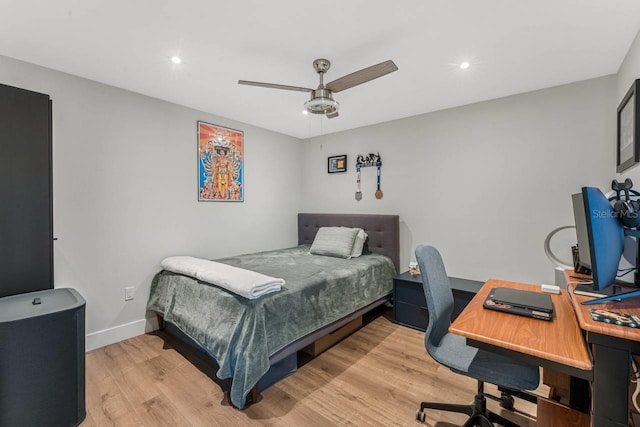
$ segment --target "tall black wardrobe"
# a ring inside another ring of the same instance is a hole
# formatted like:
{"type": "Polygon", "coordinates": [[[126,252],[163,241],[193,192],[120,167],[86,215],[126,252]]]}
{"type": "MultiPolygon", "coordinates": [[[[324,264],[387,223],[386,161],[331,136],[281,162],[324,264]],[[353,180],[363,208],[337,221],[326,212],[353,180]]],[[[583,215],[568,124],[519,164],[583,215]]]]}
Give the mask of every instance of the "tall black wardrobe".
{"type": "Polygon", "coordinates": [[[53,288],[53,225],[52,184],[52,118],[51,101],[48,95],[0,84],[0,297],[53,288]]]}

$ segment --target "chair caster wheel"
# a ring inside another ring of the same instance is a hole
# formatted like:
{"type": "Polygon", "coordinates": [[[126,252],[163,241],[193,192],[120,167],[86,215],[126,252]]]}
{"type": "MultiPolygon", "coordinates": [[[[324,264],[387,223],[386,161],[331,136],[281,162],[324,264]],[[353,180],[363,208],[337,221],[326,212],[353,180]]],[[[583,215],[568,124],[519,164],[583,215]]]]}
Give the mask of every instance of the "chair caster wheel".
{"type": "Polygon", "coordinates": [[[514,399],[510,394],[502,392],[500,400],[501,400],[500,405],[502,407],[508,410],[513,410],[514,408],[514,399]]]}
{"type": "Polygon", "coordinates": [[[420,422],[424,423],[426,418],[425,414],[420,408],[416,413],[416,420],[420,421],[420,422]]]}

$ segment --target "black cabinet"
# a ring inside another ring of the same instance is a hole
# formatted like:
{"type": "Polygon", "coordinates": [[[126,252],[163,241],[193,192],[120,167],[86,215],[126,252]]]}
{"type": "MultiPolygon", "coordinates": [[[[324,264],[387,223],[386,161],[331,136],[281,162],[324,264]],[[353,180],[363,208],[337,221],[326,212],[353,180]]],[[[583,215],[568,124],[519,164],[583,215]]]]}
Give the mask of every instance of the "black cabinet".
{"type": "Polygon", "coordinates": [[[47,95],[0,84],[0,297],[22,293],[53,288],[53,238],[52,191],[51,100],[47,95]]]}
{"type": "MultiPolygon", "coordinates": [[[[428,324],[428,311],[423,289],[422,279],[420,275],[412,275],[406,272],[393,278],[394,286],[394,299],[393,318],[394,322],[420,330],[425,331],[428,324]]],[[[451,320],[455,319],[471,300],[484,283],[482,282],[451,277],[449,278],[454,298],[454,308],[451,320]]]]}
{"type": "Polygon", "coordinates": [[[86,416],[85,393],[85,299],[74,289],[61,288],[29,293],[0,298],[0,375],[0,426],[41,427],[69,427],[79,425],[86,416]]]}

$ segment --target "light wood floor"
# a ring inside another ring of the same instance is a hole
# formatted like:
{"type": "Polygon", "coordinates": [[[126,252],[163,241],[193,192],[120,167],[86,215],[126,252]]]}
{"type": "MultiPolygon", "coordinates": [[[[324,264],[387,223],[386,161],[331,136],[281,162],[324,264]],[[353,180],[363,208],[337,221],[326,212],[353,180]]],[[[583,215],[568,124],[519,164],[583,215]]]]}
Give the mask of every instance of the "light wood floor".
{"type": "MultiPolygon", "coordinates": [[[[387,312],[327,351],[305,364],[295,373],[262,392],[258,402],[242,411],[230,406],[220,386],[211,379],[216,374],[200,364],[185,348],[163,332],[143,335],[87,353],[86,388],[87,419],[80,426],[236,426],[422,426],[415,418],[416,410],[422,400],[470,403],[476,390],[476,381],[456,374],[432,361],[425,351],[423,333],[392,323],[387,312]]],[[[427,410],[427,426],[460,426],[467,417],[463,415],[427,410]]],[[[516,408],[535,415],[535,405],[516,399],[516,408]]],[[[536,422],[518,414],[508,414],[515,416],[516,421],[526,426],[534,426],[536,422]]],[[[490,409],[500,411],[496,403],[489,401],[490,409]]],[[[547,392],[542,385],[540,393],[547,392]]]]}

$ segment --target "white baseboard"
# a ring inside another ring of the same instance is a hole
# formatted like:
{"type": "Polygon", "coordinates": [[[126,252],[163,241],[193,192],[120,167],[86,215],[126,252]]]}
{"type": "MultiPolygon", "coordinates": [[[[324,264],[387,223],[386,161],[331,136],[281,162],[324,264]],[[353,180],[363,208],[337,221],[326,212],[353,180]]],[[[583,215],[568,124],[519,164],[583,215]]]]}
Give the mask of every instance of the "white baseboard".
{"type": "Polygon", "coordinates": [[[157,321],[154,317],[150,319],[142,319],[132,322],[114,327],[91,333],[86,335],[85,348],[87,352],[95,349],[121,341],[158,329],[157,321]]]}

